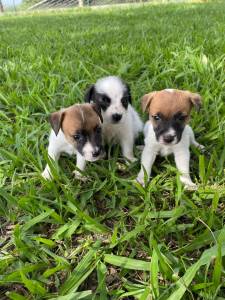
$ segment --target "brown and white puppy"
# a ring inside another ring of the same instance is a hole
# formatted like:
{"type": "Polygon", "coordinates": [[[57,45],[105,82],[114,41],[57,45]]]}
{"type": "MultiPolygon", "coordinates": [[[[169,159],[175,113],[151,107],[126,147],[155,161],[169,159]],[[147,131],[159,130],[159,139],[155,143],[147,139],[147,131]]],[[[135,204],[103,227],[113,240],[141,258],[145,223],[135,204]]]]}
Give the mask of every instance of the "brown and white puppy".
{"type": "MultiPolygon", "coordinates": [[[[70,155],[77,154],[77,160],[76,167],[83,172],[87,161],[95,161],[99,159],[103,156],[102,137],[101,127],[102,117],[100,112],[95,104],[77,104],[53,113],[50,116],[50,123],[52,127],[49,140],[48,154],[52,160],[57,161],[62,153],[67,153],[70,155]]],[[[47,165],[42,174],[44,178],[48,179],[52,178],[50,167],[47,165]]],[[[77,170],[73,171],[77,177],[80,177],[80,172],[77,170]]]]}
{"type": "Polygon", "coordinates": [[[201,104],[201,98],[199,94],[193,93],[187,91],[168,89],[152,92],[143,96],[142,101],[142,107],[143,111],[148,111],[149,115],[149,120],[145,125],[144,131],[145,139],[145,144],[141,159],[142,167],[137,177],[137,181],[144,185],[144,169],[149,177],[151,173],[151,169],[157,155],[159,154],[165,156],[173,153],[175,158],[175,162],[180,174],[180,180],[188,188],[197,188],[190,178],[189,169],[190,152],[189,149],[190,145],[192,144],[201,149],[205,148],[195,141],[194,133],[188,123],[192,107],[200,108],[201,104]]]}

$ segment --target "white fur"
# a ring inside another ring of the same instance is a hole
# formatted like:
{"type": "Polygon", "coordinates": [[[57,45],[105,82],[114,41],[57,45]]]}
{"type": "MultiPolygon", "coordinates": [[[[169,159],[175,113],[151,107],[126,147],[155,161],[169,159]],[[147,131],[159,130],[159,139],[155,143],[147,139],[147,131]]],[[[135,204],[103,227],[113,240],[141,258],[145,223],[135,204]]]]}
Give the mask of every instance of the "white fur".
{"type": "Polygon", "coordinates": [[[108,143],[113,142],[119,143],[121,145],[123,156],[132,161],[136,160],[133,153],[133,148],[135,139],[138,135],[143,129],[143,124],[138,114],[133,107],[129,104],[127,109],[124,108],[121,102],[121,100],[126,90],[126,87],[121,80],[121,79],[115,76],[109,76],[98,80],[95,85],[95,90],[99,93],[107,95],[111,100],[110,106],[104,112],[102,109],[103,125],[103,135],[104,141],[108,143]],[[122,115],[122,119],[117,123],[112,123],[112,115],[116,113],[122,115]]]}
{"type": "Polygon", "coordinates": [[[201,149],[205,147],[196,142],[192,128],[188,125],[185,126],[182,136],[181,140],[177,144],[173,145],[164,145],[156,140],[155,133],[152,125],[149,120],[145,125],[144,131],[145,137],[145,144],[141,160],[142,167],[138,175],[137,180],[140,184],[144,185],[144,169],[150,178],[152,166],[154,162],[157,155],[159,154],[163,156],[166,156],[170,154],[174,154],[175,160],[176,165],[180,173],[180,179],[183,184],[188,188],[197,188],[196,184],[193,183],[190,177],[189,170],[190,153],[189,148],[191,144],[201,149]]]}
{"type": "Polygon", "coordinates": [[[174,91],[174,89],[169,88],[167,89],[164,90],[171,93],[175,92],[174,91]]]}
{"type": "MultiPolygon", "coordinates": [[[[64,134],[62,130],[60,129],[58,134],[57,137],[55,133],[52,129],[51,131],[49,139],[48,154],[50,158],[54,161],[58,161],[59,158],[62,153],[66,153],[70,155],[74,155],[75,154],[77,155],[77,159],[76,166],[79,170],[83,171],[85,167],[86,163],[86,161],[94,161],[97,159],[92,157],[92,153],[94,150],[93,146],[88,141],[83,148],[84,155],[83,156],[76,150],[75,146],[69,143],[66,139],[64,134]]],[[[50,180],[52,177],[51,171],[49,166],[48,164],[42,174],[43,177],[50,180]]],[[[74,172],[77,177],[81,176],[80,175],[79,171],[74,171],[74,172]]]]}
{"type": "MultiPolygon", "coordinates": [[[[177,138],[175,130],[173,128],[169,128],[165,133],[164,131],[164,136],[169,135],[174,136],[174,140],[169,144],[172,145],[173,145],[177,143],[177,138]]],[[[163,140],[163,136],[162,134],[159,138],[159,143],[163,144],[164,145],[165,145],[164,138],[163,140]]]]}

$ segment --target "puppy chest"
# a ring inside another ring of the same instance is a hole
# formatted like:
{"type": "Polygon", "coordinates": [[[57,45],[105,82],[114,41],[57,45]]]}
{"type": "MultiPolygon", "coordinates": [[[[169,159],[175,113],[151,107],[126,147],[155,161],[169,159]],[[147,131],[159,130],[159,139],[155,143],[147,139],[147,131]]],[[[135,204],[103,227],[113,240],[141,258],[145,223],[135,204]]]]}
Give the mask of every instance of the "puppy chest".
{"type": "Polygon", "coordinates": [[[171,147],[165,147],[167,146],[163,147],[162,147],[159,152],[160,155],[162,156],[166,156],[172,154],[173,151],[172,151],[171,147]]]}
{"type": "Polygon", "coordinates": [[[105,142],[108,143],[114,142],[118,142],[121,130],[120,126],[118,126],[114,124],[108,124],[103,126],[103,137],[105,142]]]}

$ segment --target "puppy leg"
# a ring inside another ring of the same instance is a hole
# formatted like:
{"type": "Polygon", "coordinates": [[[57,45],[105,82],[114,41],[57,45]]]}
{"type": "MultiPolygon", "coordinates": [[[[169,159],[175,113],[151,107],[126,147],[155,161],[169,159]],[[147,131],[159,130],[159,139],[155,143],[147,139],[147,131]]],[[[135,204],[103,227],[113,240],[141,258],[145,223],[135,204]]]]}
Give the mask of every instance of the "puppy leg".
{"type": "MultiPolygon", "coordinates": [[[[48,155],[52,160],[57,161],[58,161],[59,158],[61,154],[61,152],[55,145],[53,146],[50,141],[50,143],[48,149],[48,155]]],[[[46,180],[50,180],[52,179],[52,175],[51,170],[48,164],[47,164],[43,172],[42,173],[42,177],[46,179],[46,180]]]]}
{"type": "Polygon", "coordinates": [[[76,167],[80,170],[74,170],[73,173],[77,179],[82,179],[82,174],[79,172],[84,170],[86,165],[86,161],[82,155],[78,152],[77,153],[77,158],[76,167]]]}
{"type": "Polygon", "coordinates": [[[195,138],[193,130],[190,128],[190,141],[192,145],[193,145],[202,152],[205,150],[205,146],[198,143],[195,138]]]}
{"type": "Polygon", "coordinates": [[[141,185],[144,185],[144,170],[147,172],[148,178],[150,177],[151,173],[152,166],[154,162],[158,152],[151,148],[149,148],[149,145],[145,145],[143,152],[142,151],[141,164],[142,166],[140,171],[136,179],[141,185]]]}
{"type": "Polygon", "coordinates": [[[174,152],[175,161],[177,168],[181,174],[180,176],[180,180],[185,186],[185,188],[190,189],[196,189],[197,187],[198,186],[194,183],[192,181],[190,177],[189,171],[190,153],[189,149],[181,149],[174,152]]]}
{"type": "Polygon", "coordinates": [[[134,136],[133,138],[132,134],[127,133],[127,135],[124,135],[120,140],[123,156],[129,160],[129,161],[133,162],[137,160],[134,156],[133,152],[134,142],[134,136]]]}

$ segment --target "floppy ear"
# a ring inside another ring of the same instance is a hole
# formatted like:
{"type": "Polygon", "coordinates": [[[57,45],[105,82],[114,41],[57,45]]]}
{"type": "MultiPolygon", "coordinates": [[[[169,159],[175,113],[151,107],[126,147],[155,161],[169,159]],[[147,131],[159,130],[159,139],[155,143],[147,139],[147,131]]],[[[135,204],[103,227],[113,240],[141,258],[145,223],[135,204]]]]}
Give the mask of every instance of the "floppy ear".
{"type": "Polygon", "coordinates": [[[151,102],[156,92],[153,92],[146,94],[142,97],[141,101],[142,111],[145,112],[149,109],[150,105],[151,102]]]}
{"type": "Polygon", "coordinates": [[[86,91],[84,96],[85,102],[89,102],[90,104],[90,102],[95,100],[95,86],[94,84],[90,86],[86,91]]]}
{"type": "Polygon", "coordinates": [[[99,117],[101,121],[102,124],[103,122],[103,118],[102,117],[101,110],[100,106],[95,103],[90,104],[92,105],[92,107],[99,117]]]}
{"type": "Polygon", "coordinates": [[[53,113],[52,113],[49,118],[49,123],[50,121],[51,126],[54,131],[57,137],[59,131],[61,127],[64,116],[64,111],[58,111],[53,113]]]}
{"type": "Polygon", "coordinates": [[[125,83],[125,84],[127,91],[127,97],[130,104],[132,103],[131,93],[130,86],[129,85],[125,83]]]}
{"type": "Polygon", "coordinates": [[[196,93],[193,93],[189,92],[189,99],[194,106],[197,111],[199,111],[202,105],[202,99],[200,95],[196,93]]]}

